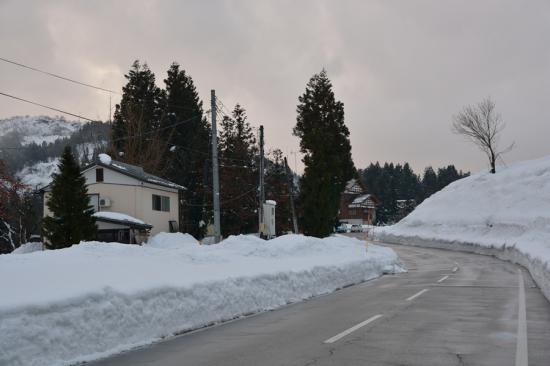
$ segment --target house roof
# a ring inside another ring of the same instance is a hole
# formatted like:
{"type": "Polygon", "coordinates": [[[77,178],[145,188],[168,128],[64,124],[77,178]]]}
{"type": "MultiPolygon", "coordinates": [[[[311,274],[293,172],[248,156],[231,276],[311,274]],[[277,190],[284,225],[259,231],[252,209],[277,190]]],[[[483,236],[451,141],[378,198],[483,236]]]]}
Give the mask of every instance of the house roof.
{"type": "Polygon", "coordinates": [[[367,207],[370,205],[374,206],[378,204],[379,203],[378,199],[374,196],[370,194],[364,194],[354,198],[352,202],[350,202],[348,206],[351,207],[367,207]]]}
{"type": "Polygon", "coordinates": [[[93,215],[97,221],[114,223],[119,224],[126,225],[132,228],[151,229],[153,226],[131,216],[123,213],[103,211],[99,211],[94,213],[93,215]]]}
{"type": "Polygon", "coordinates": [[[353,204],[361,204],[367,202],[371,196],[370,194],[366,194],[357,197],[350,203],[353,204]]]}
{"type": "Polygon", "coordinates": [[[346,186],[344,190],[344,194],[359,194],[364,192],[365,188],[362,183],[359,179],[350,179],[346,184],[346,186]]]}
{"type": "Polygon", "coordinates": [[[181,189],[185,190],[185,187],[177,184],[170,181],[154,175],[148,173],[144,171],[142,167],[137,166],[110,159],[109,160],[103,159],[98,159],[82,169],[82,171],[87,170],[95,166],[100,166],[106,168],[111,169],[120,173],[134,178],[147,183],[158,185],[174,189],[181,189]]]}

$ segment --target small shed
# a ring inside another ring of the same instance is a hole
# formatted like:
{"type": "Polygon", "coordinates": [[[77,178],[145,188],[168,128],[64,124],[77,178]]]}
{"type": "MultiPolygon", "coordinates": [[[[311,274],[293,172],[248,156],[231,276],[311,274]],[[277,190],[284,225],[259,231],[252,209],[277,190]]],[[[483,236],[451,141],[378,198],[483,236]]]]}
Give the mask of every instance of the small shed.
{"type": "Polygon", "coordinates": [[[97,236],[97,241],[110,242],[115,242],[129,244],[140,244],[146,241],[153,226],[133,217],[122,213],[114,212],[99,211],[93,214],[95,218],[98,229],[97,236]]]}

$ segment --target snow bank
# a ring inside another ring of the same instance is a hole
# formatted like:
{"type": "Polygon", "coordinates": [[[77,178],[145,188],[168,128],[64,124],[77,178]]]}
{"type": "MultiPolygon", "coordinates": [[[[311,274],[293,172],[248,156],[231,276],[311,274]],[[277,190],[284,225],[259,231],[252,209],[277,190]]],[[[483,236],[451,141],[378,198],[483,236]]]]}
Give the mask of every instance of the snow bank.
{"type": "Polygon", "coordinates": [[[0,256],[0,278],[11,278],[0,285],[0,365],[65,365],[93,359],[152,342],[173,334],[269,309],[275,308],[380,276],[388,267],[399,268],[398,258],[391,249],[373,245],[365,252],[365,242],[350,238],[336,237],[320,239],[289,234],[267,242],[251,235],[230,237],[218,245],[198,245],[187,236],[178,234],[159,234],[144,246],[90,242],[59,250],[30,253],[24,256],[10,255],[0,256]],[[170,247],[171,238],[178,244],[170,247]]]}
{"type": "Polygon", "coordinates": [[[10,253],[12,254],[25,254],[43,250],[43,243],[39,242],[31,242],[23,244],[10,253]]]}
{"type": "Polygon", "coordinates": [[[456,181],[423,202],[411,214],[395,225],[377,230],[378,239],[382,241],[464,250],[493,255],[522,264],[528,268],[548,299],[550,299],[550,156],[541,159],[517,163],[507,167],[500,167],[495,174],[481,173],[456,181]]]}
{"type": "Polygon", "coordinates": [[[166,233],[162,232],[152,237],[145,245],[155,248],[166,249],[177,249],[187,245],[199,245],[199,241],[196,240],[192,235],[185,233],[166,233]]]}

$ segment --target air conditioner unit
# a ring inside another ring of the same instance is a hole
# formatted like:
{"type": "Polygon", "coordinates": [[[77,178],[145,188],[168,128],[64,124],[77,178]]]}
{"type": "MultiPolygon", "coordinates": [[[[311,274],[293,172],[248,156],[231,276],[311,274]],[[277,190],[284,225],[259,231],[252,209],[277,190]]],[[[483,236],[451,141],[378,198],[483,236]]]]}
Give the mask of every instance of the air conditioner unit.
{"type": "Polygon", "coordinates": [[[111,206],[111,202],[109,198],[101,198],[100,197],[99,202],[100,207],[109,207],[111,206]]]}

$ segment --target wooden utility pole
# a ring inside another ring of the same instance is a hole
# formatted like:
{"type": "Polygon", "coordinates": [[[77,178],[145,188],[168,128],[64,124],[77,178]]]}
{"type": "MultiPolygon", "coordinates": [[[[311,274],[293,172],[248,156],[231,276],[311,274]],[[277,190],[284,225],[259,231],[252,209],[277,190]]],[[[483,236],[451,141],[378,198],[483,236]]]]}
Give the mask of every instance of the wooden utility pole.
{"type": "Polygon", "coordinates": [[[217,130],[216,121],[217,115],[215,90],[211,90],[211,109],[212,139],[211,137],[212,145],[212,159],[213,181],[213,198],[214,220],[214,228],[215,242],[219,243],[221,239],[220,209],[219,177],[218,157],[217,136],[217,130]]]}
{"type": "Polygon", "coordinates": [[[259,233],[261,237],[264,230],[264,216],[263,212],[265,200],[264,177],[264,128],[262,124],[259,129],[260,160],[259,165],[259,211],[258,209],[259,217],[259,233]]]}

